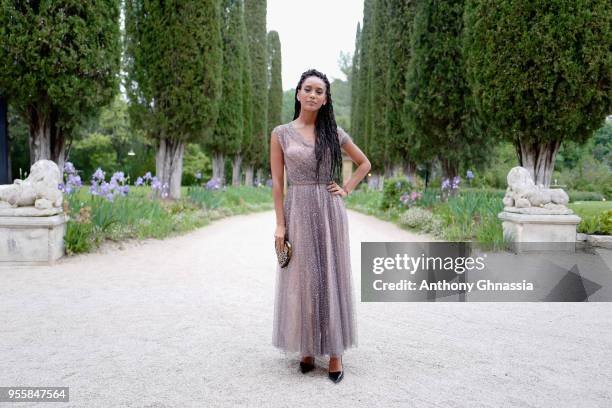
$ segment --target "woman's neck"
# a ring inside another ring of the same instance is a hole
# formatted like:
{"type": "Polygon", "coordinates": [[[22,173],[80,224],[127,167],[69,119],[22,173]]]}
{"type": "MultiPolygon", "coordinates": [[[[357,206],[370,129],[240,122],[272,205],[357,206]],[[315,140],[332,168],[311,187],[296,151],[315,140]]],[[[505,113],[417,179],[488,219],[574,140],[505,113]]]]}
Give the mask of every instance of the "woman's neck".
{"type": "Polygon", "coordinates": [[[302,110],[296,120],[297,122],[306,127],[312,126],[314,127],[315,125],[318,111],[313,112],[311,111],[306,111],[302,110]]]}

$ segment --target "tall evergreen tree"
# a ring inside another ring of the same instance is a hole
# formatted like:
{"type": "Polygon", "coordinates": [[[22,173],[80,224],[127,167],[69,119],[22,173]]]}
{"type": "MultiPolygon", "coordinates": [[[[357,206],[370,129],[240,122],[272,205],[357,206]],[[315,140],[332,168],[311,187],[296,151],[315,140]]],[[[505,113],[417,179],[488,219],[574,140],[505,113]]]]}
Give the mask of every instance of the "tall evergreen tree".
{"type": "Polygon", "coordinates": [[[170,198],[180,198],[180,193],[183,153],[185,144],[192,141],[204,142],[212,137],[218,115],[222,81],[222,57],[220,0],[180,0],[168,1],[126,0],[126,42],[127,90],[130,101],[130,115],[135,125],[145,130],[149,136],[157,140],[156,172],[163,188],[167,188],[170,198]]]}
{"type": "Polygon", "coordinates": [[[388,36],[388,27],[390,16],[390,0],[375,0],[373,4],[373,22],[371,46],[372,63],[370,67],[371,83],[371,117],[371,142],[369,146],[369,157],[371,161],[381,163],[384,176],[391,176],[393,160],[394,156],[387,135],[386,113],[388,106],[387,84],[389,68],[389,54],[390,46],[388,36]]]}
{"type": "Polygon", "coordinates": [[[29,125],[30,164],[42,159],[54,160],[62,172],[67,142],[72,139],[72,131],[79,123],[98,114],[100,108],[109,103],[118,91],[118,75],[120,64],[119,0],[87,2],[72,0],[18,2],[0,0],[0,93],[8,97],[9,102],[29,125]]]}
{"type": "Polygon", "coordinates": [[[267,94],[267,50],[266,39],[267,35],[266,24],[266,17],[267,7],[266,0],[245,0],[245,22],[247,28],[252,77],[253,119],[253,135],[251,143],[245,153],[244,161],[247,165],[246,172],[246,181],[247,185],[253,185],[253,170],[257,169],[257,182],[262,182],[263,170],[269,168],[268,147],[269,138],[267,134],[267,94]]]}
{"type": "MultiPolygon", "coordinates": [[[[243,95],[243,115],[242,119],[243,127],[243,135],[240,155],[234,156],[233,173],[233,185],[240,185],[241,181],[240,178],[241,173],[240,169],[244,158],[253,142],[253,102],[252,91],[253,87],[252,80],[252,66],[250,56],[248,34],[246,27],[244,1],[242,1],[243,5],[243,17],[241,21],[241,34],[242,42],[245,47],[245,52],[243,56],[242,73],[243,95]]],[[[250,169],[251,178],[248,182],[249,177],[245,177],[245,183],[252,186],[252,166],[250,169]]]]}
{"type": "Polygon", "coordinates": [[[479,0],[466,0],[465,22],[466,26],[465,38],[466,74],[479,115],[490,127],[490,132],[495,131],[515,143],[519,164],[528,169],[537,184],[549,186],[557,152],[563,140],[584,142],[604,123],[606,115],[612,111],[612,16],[609,0],[561,0],[557,1],[535,0],[502,0],[494,2],[479,0]]]}
{"type": "Polygon", "coordinates": [[[357,117],[358,118],[360,114],[359,107],[359,68],[361,63],[360,60],[361,38],[361,26],[358,22],[356,33],[355,42],[355,48],[352,61],[351,74],[351,118],[350,131],[354,138],[359,133],[357,117]]]}
{"type": "Polygon", "coordinates": [[[267,125],[268,127],[267,134],[271,134],[272,129],[276,126],[282,124],[282,98],[283,94],[282,85],[282,70],[281,45],[278,32],[271,30],[268,34],[268,71],[269,75],[268,96],[268,118],[267,125]]]}
{"type": "Polygon", "coordinates": [[[423,0],[416,3],[413,35],[411,39],[411,56],[407,74],[406,110],[405,123],[408,130],[418,141],[420,157],[424,159],[436,157],[440,162],[444,176],[451,178],[458,175],[459,165],[463,159],[464,147],[472,142],[466,126],[466,108],[465,97],[469,91],[465,81],[461,45],[463,0],[447,0],[443,1],[423,0]]]}
{"type": "Polygon", "coordinates": [[[389,53],[386,89],[387,106],[386,111],[386,137],[391,147],[387,154],[393,164],[402,167],[402,171],[409,180],[413,180],[416,173],[417,152],[414,147],[415,141],[412,134],[408,132],[403,123],[404,105],[407,84],[406,75],[410,60],[410,43],[414,18],[415,1],[397,0],[389,0],[390,13],[388,21],[388,34],[387,39],[390,48],[389,53]]]}
{"type": "Polygon", "coordinates": [[[242,0],[223,0],[222,15],[223,68],[222,79],[222,95],[216,127],[212,138],[205,141],[204,148],[212,156],[213,172],[213,177],[220,179],[223,185],[225,184],[225,157],[239,154],[242,146],[243,130],[242,118],[244,109],[243,102],[242,64],[244,63],[244,55],[247,51],[242,36],[241,29],[244,23],[242,0]]]}
{"type": "MultiPolygon", "coordinates": [[[[372,42],[372,21],[373,7],[375,0],[364,0],[363,24],[360,36],[359,65],[358,77],[354,79],[358,82],[358,88],[355,112],[355,130],[356,128],[355,140],[360,142],[363,150],[369,157],[371,155],[372,135],[372,102],[371,72],[373,63],[371,58],[372,42]]],[[[378,162],[371,160],[372,164],[372,173],[381,172],[378,162]]]]}

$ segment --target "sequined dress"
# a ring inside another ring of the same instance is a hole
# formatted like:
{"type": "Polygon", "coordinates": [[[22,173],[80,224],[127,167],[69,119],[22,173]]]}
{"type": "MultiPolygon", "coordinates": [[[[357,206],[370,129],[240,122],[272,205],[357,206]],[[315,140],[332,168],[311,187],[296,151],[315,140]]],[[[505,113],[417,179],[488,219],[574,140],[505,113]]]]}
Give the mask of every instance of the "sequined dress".
{"type": "MultiPolygon", "coordinates": [[[[316,162],[314,144],[304,138],[289,122],[274,129],[282,148],[288,185],[283,204],[286,230],[289,240],[293,246],[293,255],[288,265],[282,269],[277,263],[273,331],[273,345],[286,352],[298,352],[303,356],[341,356],[346,348],[357,347],[357,337],[353,286],[351,272],[348,223],[344,198],[333,194],[325,188],[331,179],[328,161],[322,161],[320,169],[320,185],[316,180],[316,162]]],[[[338,135],[341,146],[352,138],[338,126],[338,135]]]]}

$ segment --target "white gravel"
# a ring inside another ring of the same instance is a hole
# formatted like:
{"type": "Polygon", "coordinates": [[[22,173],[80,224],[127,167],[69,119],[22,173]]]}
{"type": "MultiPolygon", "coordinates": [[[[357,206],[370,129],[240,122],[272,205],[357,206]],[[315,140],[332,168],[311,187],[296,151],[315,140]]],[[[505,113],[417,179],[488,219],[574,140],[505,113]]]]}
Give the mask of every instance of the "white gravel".
{"type": "MultiPolygon", "coordinates": [[[[271,345],[275,267],[273,244],[274,213],[270,211],[218,220],[208,226],[179,237],[123,244],[124,249],[107,247],[98,253],[62,259],[56,266],[0,269],[0,386],[70,386],[70,402],[58,405],[64,407],[286,407],[322,405],[344,407],[612,407],[612,308],[606,303],[357,303],[358,347],[344,354],[345,379],[337,385],[327,379],[327,361],[317,360],[318,369],[305,375],[298,372],[299,356],[280,352],[271,345]]],[[[411,234],[393,225],[349,210],[352,262],[357,301],[360,297],[360,241],[427,241],[427,237],[411,234]]],[[[33,406],[37,404],[9,404],[13,406],[33,406]]]]}

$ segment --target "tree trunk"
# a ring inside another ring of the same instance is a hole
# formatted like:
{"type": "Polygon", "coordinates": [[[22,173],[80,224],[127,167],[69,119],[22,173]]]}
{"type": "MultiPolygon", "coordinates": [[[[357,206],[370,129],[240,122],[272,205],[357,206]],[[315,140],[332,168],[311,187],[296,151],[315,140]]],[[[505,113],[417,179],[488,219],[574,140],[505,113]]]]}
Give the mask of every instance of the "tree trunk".
{"type": "Polygon", "coordinates": [[[30,166],[39,160],[44,159],[50,160],[51,156],[51,122],[49,117],[43,114],[39,114],[38,110],[33,105],[28,108],[29,136],[30,160],[30,166]]]}
{"type": "Polygon", "coordinates": [[[443,176],[443,178],[448,178],[451,182],[454,177],[458,175],[458,163],[454,161],[452,161],[445,157],[440,157],[439,159],[442,170],[443,176]]]}
{"type": "Polygon", "coordinates": [[[385,178],[389,178],[393,176],[393,165],[390,163],[386,163],[384,166],[384,173],[383,173],[385,178]]]}
{"type": "Polygon", "coordinates": [[[256,174],[256,186],[259,186],[260,184],[264,184],[262,182],[263,174],[263,170],[262,168],[258,168],[256,174]]]}
{"type": "Polygon", "coordinates": [[[549,141],[545,142],[527,142],[520,140],[515,146],[519,160],[521,166],[528,170],[536,185],[541,185],[548,188],[550,184],[556,156],[561,144],[560,140],[549,141]]]}
{"type": "Polygon", "coordinates": [[[251,186],[251,188],[254,184],[253,183],[254,169],[252,164],[250,164],[245,167],[245,185],[247,186],[251,186]]]}
{"type": "Polygon", "coordinates": [[[57,119],[57,115],[54,111],[49,114],[39,114],[40,110],[33,106],[28,107],[29,137],[30,159],[30,166],[40,160],[52,160],[57,164],[60,171],[60,179],[63,180],[63,170],[65,159],[65,131],[56,125],[57,119]]]}
{"type": "Polygon", "coordinates": [[[213,152],[212,168],[213,172],[212,177],[220,179],[220,185],[223,186],[225,185],[225,159],[223,154],[219,152],[213,152]]]}
{"type": "Polygon", "coordinates": [[[403,171],[408,181],[409,180],[413,184],[416,180],[416,163],[412,161],[408,161],[404,163],[404,166],[403,171]]]}
{"type": "MultiPolygon", "coordinates": [[[[161,184],[161,196],[163,198],[179,199],[181,195],[181,180],[185,142],[181,140],[177,140],[166,138],[161,138],[158,145],[156,157],[156,175],[161,184]]],[[[158,191],[158,196],[160,195],[158,191]]]]}
{"type": "Polygon", "coordinates": [[[384,177],[380,174],[379,173],[375,173],[369,178],[368,183],[368,188],[374,190],[382,190],[384,177]]]}
{"type": "Polygon", "coordinates": [[[51,128],[51,138],[50,142],[51,158],[50,160],[54,161],[58,166],[60,173],[60,180],[64,181],[64,167],[65,159],[66,139],[66,135],[67,131],[61,128],[56,125],[57,121],[57,116],[54,111],[52,115],[51,128]]]}
{"type": "Polygon", "coordinates": [[[394,164],[392,167],[391,175],[394,177],[400,177],[404,175],[403,171],[403,167],[401,164],[397,163],[398,164],[394,164]]]}
{"type": "Polygon", "coordinates": [[[240,186],[241,182],[241,167],[242,157],[240,153],[239,153],[234,156],[232,172],[232,185],[235,186],[240,186]]]}

